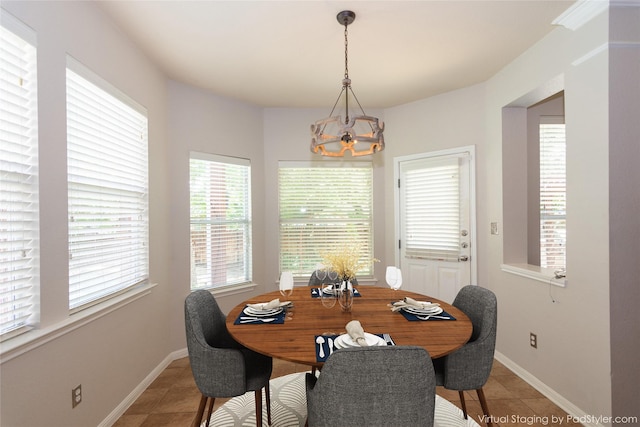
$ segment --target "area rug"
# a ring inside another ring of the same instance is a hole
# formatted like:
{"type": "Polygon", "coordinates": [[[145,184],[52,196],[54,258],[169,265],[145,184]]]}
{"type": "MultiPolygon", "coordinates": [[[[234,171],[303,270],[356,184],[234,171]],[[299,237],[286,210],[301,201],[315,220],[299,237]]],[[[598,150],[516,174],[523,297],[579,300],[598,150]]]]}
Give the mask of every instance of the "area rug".
{"type": "MultiPolygon", "coordinates": [[[[306,398],[304,373],[295,373],[270,380],[271,396],[272,427],[303,427],[306,420],[306,398]]],[[[254,393],[250,392],[229,400],[212,414],[210,425],[214,427],[255,427],[255,408],[254,393]]],[[[454,405],[441,397],[436,395],[435,422],[435,427],[480,427],[473,419],[464,420],[462,411],[454,405]]],[[[263,420],[265,426],[267,417],[265,405],[263,401],[263,420]]]]}

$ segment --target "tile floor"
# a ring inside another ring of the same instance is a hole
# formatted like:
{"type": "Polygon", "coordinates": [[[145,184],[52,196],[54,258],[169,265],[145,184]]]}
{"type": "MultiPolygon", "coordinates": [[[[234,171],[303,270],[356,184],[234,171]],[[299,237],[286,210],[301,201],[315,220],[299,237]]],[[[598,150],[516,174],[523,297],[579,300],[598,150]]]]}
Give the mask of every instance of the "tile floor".
{"type": "MultiPolygon", "coordinates": [[[[194,382],[187,357],[172,362],[132,405],[113,427],[189,427],[196,413],[201,396],[194,382]]],[[[497,427],[530,427],[579,425],[570,422],[565,412],[496,360],[490,378],[484,388],[490,411],[497,427]]],[[[273,378],[296,372],[305,372],[309,368],[305,366],[274,359],[273,378]]],[[[482,412],[475,392],[466,392],[465,399],[469,413],[479,422],[478,414],[482,412]]],[[[438,387],[436,393],[460,407],[458,393],[438,387]]],[[[218,398],[213,408],[220,407],[227,399],[218,398]]]]}

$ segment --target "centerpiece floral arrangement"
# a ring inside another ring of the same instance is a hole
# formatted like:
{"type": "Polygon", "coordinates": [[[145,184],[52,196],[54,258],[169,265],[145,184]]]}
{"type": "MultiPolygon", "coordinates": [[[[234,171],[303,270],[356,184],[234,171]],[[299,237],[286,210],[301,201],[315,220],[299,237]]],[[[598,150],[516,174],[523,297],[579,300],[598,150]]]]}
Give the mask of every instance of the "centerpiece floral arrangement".
{"type": "Polygon", "coordinates": [[[331,252],[322,255],[323,259],[324,270],[336,272],[341,281],[351,281],[362,268],[372,265],[375,262],[380,261],[372,257],[371,259],[362,258],[360,244],[349,244],[341,245],[331,252]]]}

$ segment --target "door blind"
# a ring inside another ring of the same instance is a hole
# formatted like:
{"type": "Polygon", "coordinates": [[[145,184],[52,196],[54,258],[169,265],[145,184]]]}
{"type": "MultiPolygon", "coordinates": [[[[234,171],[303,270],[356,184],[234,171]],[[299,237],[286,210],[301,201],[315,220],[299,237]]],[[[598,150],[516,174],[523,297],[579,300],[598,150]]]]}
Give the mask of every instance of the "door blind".
{"type": "Polygon", "coordinates": [[[191,289],[222,287],[251,282],[252,274],[251,170],[249,160],[198,153],[191,153],[190,166],[191,254],[191,289]]]}
{"type": "Polygon", "coordinates": [[[38,208],[38,190],[36,62],[36,47],[6,28],[8,15],[4,15],[0,32],[0,211],[0,334],[4,339],[28,329],[28,325],[34,323],[38,314],[34,308],[39,281],[38,208]]]}
{"type": "Polygon", "coordinates": [[[553,269],[565,269],[566,261],[566,156],[565,125],[561,123],[541,123],[540,128],[540,263],[541,267],[553,269]]]}
{"type": "Polygon", "coordinates": [[[334,250],[342,245],[353,245],[359,247],[362,264],[367,266],[356,274],[364,277],[373,275],[372,263],[366,261],[374,258],[373,253],[372,211],[373,179],[371,163],[355,163],[346,167],[291,166],[282,163],[279,169],[280,262],[280,271],[292,271],[295,276],[308,278],[317,264],[322,262],[322,255],[334,250]]]}
{"type": "Polygon", "coordinates": [[[148,279],[148,211],[147,116],[122,100],[123,96],[113,88],[109,91],[102,88],[107,84],[101,81],[99,87],[84,77],[90,73],[84,69],[81,76],[75,69],[80,66],[72,62],[74,69],[67,68],[68,198],[69,252],[69,307],[73,310],[117,294],[148,279]]]}
{"type": "Polygon", "coordinates": [[[405,231],[405,240],[402,244],[406,257],[434,260],[457,261],[460,247],[460,182],[458,158],[422,161],[407,167],[401,186],[401,190],[405,193],[403,210],[405,231]]]}

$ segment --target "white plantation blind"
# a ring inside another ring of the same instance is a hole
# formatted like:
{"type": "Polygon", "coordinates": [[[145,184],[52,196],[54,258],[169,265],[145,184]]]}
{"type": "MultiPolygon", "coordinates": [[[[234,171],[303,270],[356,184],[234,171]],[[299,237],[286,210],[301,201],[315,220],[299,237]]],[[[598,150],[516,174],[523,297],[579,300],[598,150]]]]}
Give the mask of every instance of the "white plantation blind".
{"type": "Polygon", "coordinates": [[[34,308],[39,280],[38,208],[37,139],[36,47],[6,28],[10,27],[26,39],[35,40],[35,35],[12,20],[3,12],[0,34],[0,335],[4,339],[26,330],[36,320],[38,314],[34,308]]]}
{"type": "Polygon", "coordinates": [[[566,265],[566,152],[565,129],[564,123],[556,123],[563,118],[554,119],[550,116],[544,119],[547,123],[540,123],[540,262],[541,267],[556,269],[564,269],[566,265]]]}
{"type": "Polygon", "coordinates": [[[191,260],[191,289],[214,288],[234,285],[251,282],[252,274],[251,174],[250,164],[248,160],[198,153],[191,153],[190,160],[191,260]]]}
{"type": "Polygon", "coordinates": [[[448,158],[433,160],[422,160],[408,167],[401,183],[401,189],[405,194],[403,210],[405,230],[405,240],[402,244],[406,257],[434,260],[458,261],[460,242],[460,185],[459,158],[448,158]]]}
{"type": "Polygon", "coordinates": [[[359,277],[373,276],[373,267],[367,260],[374,259],[373,248],[372,212],[373,196],[373,177],[371,164],[362,162],[343,164],[339,167],[317,165],[305,166],[282,161],[279,168],[280,265],[280,271],[292,271],[294,276],[308,278],[322,260],[322,255],[335,249],[342,244],[354,244],[360,247],[362,261],[368,267],[356,273],[359,277]]]}
{"type": "Polygon", "coordinates": [[[74,61],[69,59],[67,71],[67,113],[69,264],[69,308],[75,310],[117,294],[148,279],[148,212],[147,117],[132,101],[122,102],[126,97],[74,61]]]}

